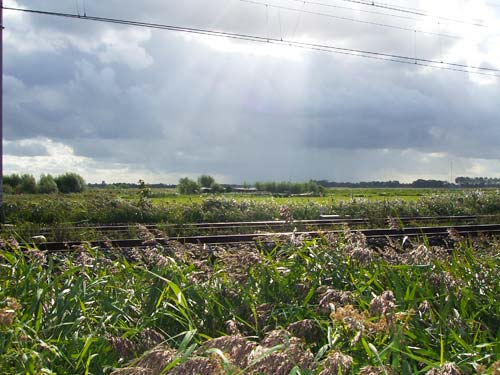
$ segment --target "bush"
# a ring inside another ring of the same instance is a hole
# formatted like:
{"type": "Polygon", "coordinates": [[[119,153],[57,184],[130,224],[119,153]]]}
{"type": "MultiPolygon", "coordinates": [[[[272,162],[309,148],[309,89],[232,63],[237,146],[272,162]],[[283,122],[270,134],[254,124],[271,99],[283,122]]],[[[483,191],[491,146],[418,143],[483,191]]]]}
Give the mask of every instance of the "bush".
{"type": "Polygon", "coordinates": [[[38,192],[44,194],[57,193],[59,190],[57,184],[52,176],[50,174],[48,175],[42,175],[40,178],[38,186],[38,192]]]}
{"type": "Polygon", "coordinates": [[[186,177],[187,178],[181,178],[177,187],[178,190],[180,194],[187,194],[185,195],[191,194],[195,194],[199,192],[199,188],[200,188],[197,182],[186,177]]]}
{"type": "Polygon", "coordinates": [[[206,175],[201,175],[198,179],[198,183],[201,187],[208,188],[212,188],[212,184],[213,186],[215,184],[215,180],[212,176],[206,175]]]}
{"type": "Polygon", "coordinates": [[[23,175],[22,175],[20,179],[21,179],[20,183],[17,187],[17,192],[22,193],[32,194],[36,193],[37,187],[36,181],[34,177],[31,175],[25,174],[23,175]]]}
{"type": "Polygon", "coordinates": [[[11,174],[13,175],[7,175],[3,177],[3,183],[5,191],[6,192],[10,192],[15,193],[17,188],[20,184],[21,182],[21,178],[20,176],[16,174],[11,174]]]}
{"type": "Polygon", "coordinates": [[[55,181],[60,192],[65,193],[77,193],[85,191],[86,184],[83,178],[79,175],[75,173],[67,173],[56,177],[55,181]]]}

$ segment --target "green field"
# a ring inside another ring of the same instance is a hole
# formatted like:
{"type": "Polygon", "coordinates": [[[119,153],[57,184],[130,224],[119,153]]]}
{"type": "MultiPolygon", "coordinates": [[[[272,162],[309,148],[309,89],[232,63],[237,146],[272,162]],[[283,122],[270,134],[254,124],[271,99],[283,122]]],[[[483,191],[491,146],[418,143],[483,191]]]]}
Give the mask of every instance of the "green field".
{"type": "Polygon", "coordinates": [[[137,222],[150,223],[156,222],[177,223],[224,221],[274,220],[280,218],[280,208],[287,205],[292,211],[295,219],[317,219],[320,213],[327,214],[350,215],[354,217],[381,218],[403,216],[422,216],[480,214],[498,214],[500,202],[498,190],[446,190],[422,189],[330,189],[324,197],[285,197],[257,196],[237,194],[178,195],[172,190],[163,189],[153,190],[144,195],[137,189],[116,190],[112,189],[92,189],[80,194],[28,195],[6,195],[4,209],[6,223],[15,224],[29,223],[40,224],[69,223],[133,223],[137,222]]]}

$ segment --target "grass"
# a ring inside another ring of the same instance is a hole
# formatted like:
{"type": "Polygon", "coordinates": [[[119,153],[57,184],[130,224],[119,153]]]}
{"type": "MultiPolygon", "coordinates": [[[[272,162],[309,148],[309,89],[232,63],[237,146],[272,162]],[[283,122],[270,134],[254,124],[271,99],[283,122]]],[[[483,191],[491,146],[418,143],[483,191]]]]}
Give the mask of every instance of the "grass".
{"type": "Polygon", "coordinates": [[[497,214],[500,210],[500,193],[496,190],[466,190],[448,191],[437,194],[433,190],[399,189],[367,190],[366,194],[361,194],[361,189],[354,195],[361,195],[365,197],[342,198],[347,191],[339,189],[339,195],[328,195],[324,197],[297,198],[249,197],[240,195],[198,196],[174,196],[167,198],[144,198],[138,194],[121,197],[121,193],[110,190],[94,190],[81,195],[7,196],[4,205],[6,222],[19,225],[24,223],[33,224],[90,223],[135,223],[139,222],[174,223],[180,224],[194,222],[269,220],[280,218],[280,208],[288,205],[295,219],[317,219],[320,213],[329,214],[350,215],[354,217],[383,218],[390,216],[429,216],[475,214],[497,214]],[[412,194],[423,194],[420,197],[412,194]],[[372,198],[377,194],[377,199],[372,198]]]}
{"type": "Polygon", "coordinates": [[[395,242],[381,254],[367,247],[363,237],[347,232],[344,237],[312,240],[282,238],[271,245],[216,248],[216,259],[210,258],[202,246],[184,246],[173,242],[164,248],[157,246],[144,251],[106,251],[82,247],[73,253],[50,257],[34,249],[18,249],[15,243],[5,243],[0,251],[0,374],[110,374],[114,368],[131,367],[138,373],[154,363],[169,374],[180,374],[202,368],[223,374],[332,374],[381,373],[421,374],[452,368],[460,374],[471,374],[479,368],[494,374],[500,359],[500,285],[497,274],[500,263],[500,247],[496,242],[460,239],[451,250],[416,244],[405,251],[395,242]]]}

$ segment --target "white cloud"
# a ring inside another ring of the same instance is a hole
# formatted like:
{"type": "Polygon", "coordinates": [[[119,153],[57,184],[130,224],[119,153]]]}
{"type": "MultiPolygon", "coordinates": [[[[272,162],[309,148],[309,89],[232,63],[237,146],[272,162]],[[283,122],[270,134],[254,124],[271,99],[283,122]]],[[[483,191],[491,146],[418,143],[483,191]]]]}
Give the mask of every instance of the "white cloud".
{"type": "MultiPolygon", "coordinates": [[[[182,175],[212,174],[227,182],[263,179],[291,179],[328,178],[334,180],[448,178],[450,160],[456,162],[457,173],[499,175],[498,128],[500,80],[409,65],[402,65],[289,47],[45,17],[6,12],[5,136],[13,151],[7,158],[9,170],[57,174],[71,169],[82,173],[90,181],[131,181],[144,178],[152,182],[176,182],[182,175]],[[48,150],[49,155],[21,156],[30,146],[48,150]]],[[[160,3],[150,0],[139,2],[113,0],[91,4],[92,15],[116,17],[301,40],[413,56],[413,33],[359,24],[291,12],[269,11],[269,23],[262,8],[235,1],[212,0],[202,4],[196,0],[160,3]]],[[[499,66],[499,19],[483,0],[464,1],[465,9],[450,0],[440,2],[421,0],[414,6],[450,18],[466,18],[488,23],[488,29],[424,18],[417,21],[308,5],[308,9],[461,36],[463,40],[417,35],[417,56],[465,64],[499,66]]],[[[47,0],[37,7],[71,12],[69,4],[47,0]]],[[[276,4],[301,7],[299,2],[276,0],[276,4]]],[[[31,2],[20,0],[16,3],[35,7],[31,2]]]]}

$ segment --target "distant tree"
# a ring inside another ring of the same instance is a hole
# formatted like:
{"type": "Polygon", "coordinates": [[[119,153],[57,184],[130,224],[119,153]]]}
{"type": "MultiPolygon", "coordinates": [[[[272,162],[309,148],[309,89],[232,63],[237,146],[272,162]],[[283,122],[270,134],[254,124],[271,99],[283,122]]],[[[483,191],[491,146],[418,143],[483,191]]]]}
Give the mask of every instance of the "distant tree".
{"type": "Polygon", "coordinates": [[[58,176],[54,179],[60,192],[65,193],[77,193],[85,191],[86,184],[83,178],[79,175],[75,173],[69,173],[58,176]]]}
{"type": "Polygon", "coordinates": [[[5,192],[10,193],[14,193],[17,191],[17,187],[20,185],[21,181],[21,177],[17,174],[13,174],[11,175],[7,175],[3,177],[3,183],[5,192]]]}
{"type": "Polygon", "coordinates": [[[20,193],[34,194],[37,190],[37,186],[35,178],[31,175],[25,174],[21,176],[21,180],[19,185],[17,187],[17,191],[20,193]]]}
{"type": "Polygon", "coordinates": [[[223,186],[219,184],[214,182],[210,187],[212,192],[215,193],[223,193],[225,190],[223,186]]]}
{"type": "Polygon", "coordinates": [[[184,178],[180,178],[178,186],[177,184],[178,193],[186,195],[199,193],[200,187],[197,182],[186,177],[184,178]]]}
{"type": "Polygon", "coordinates": [[[44,194],[57,193],[59,190],[56,182],[53,177],[49,174],[47,175],[41,175],[38,185],[38,192],[44,194]]]}
{"type": "Polygon", "coordinates": [[[215,184],[215,180],[212,176],[206,175],[201,175],[198,179],[198,183],[201,187],[208,188],[212,188],[212,185],[215,184]]]}

